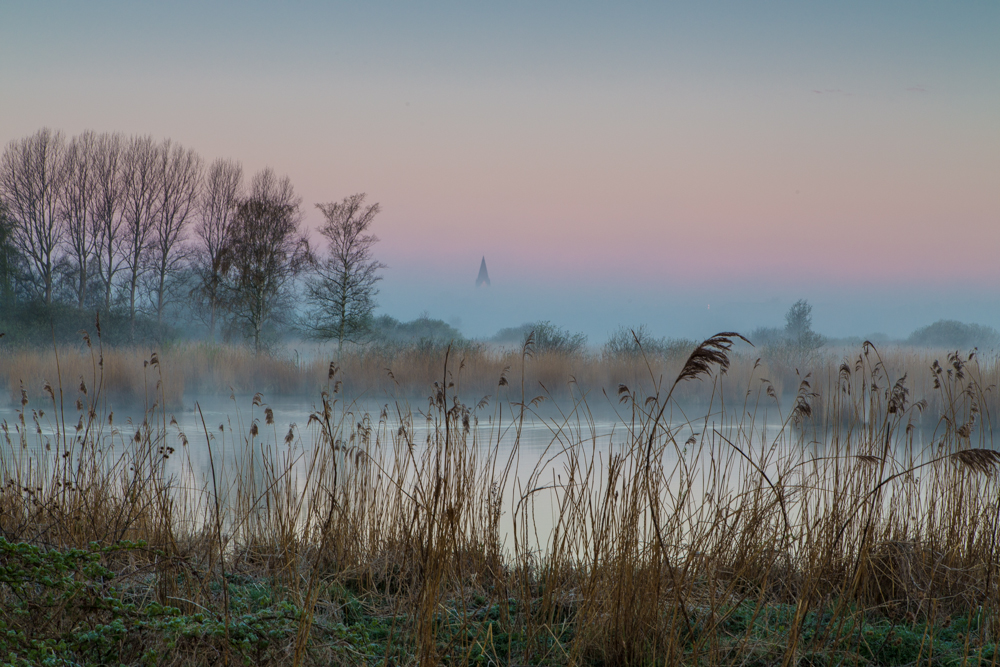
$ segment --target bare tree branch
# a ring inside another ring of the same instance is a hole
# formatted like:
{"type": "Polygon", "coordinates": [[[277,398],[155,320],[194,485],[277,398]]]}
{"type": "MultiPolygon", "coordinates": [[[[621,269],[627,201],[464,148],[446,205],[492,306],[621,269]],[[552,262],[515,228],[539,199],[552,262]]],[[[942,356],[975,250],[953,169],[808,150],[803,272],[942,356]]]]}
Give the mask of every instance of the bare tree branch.
{"type": "Polygon", "coordinates": [[[110,310],[112,305],[114,280],[123,262],[120,233],[124,211],[124,187],[122,172],[125,141],[120,134],[103,134],[98,137],[94,151],[92,173],[94,181],[94,195],[90,217],[95,244],[97,248],[95,257],[97,271],[104,289],[104,311],[110,310]]]}
{"type": "Polygon", "coordinates": [[[12,244],[27,261],[32,275],[32,285],[47,306],[52,303],[54,276],[58,250],[65,231],[65,226],[59,212],[59,203],[65,178],[65,141],[62,133],[43,128],[30,137],[10,142],[0,160],[0,196],[14,222],[12,230],[12,244]]]}
{"type": "Polygon", "coordinates": [[[342,350],[344,342],[358,342],[370,334],[378,282],[381,278],[377,271],[387,267],[373,258],[372,247],[379,241],[376,236],[365,233],[380,210],[378,203],[364,207],[365,193],[347,197],[339,203],[316,204],[327,219],[321,231],[328,242],[328,256],[321,261],[314,262],[314,275],[307,283],[308,299],[313,308],[308,317],[308,329],[315,337],[338,340],[338,351],[342,350]]]}
{"type": "Polygon", "coordinates": [[[202,193],[199,203],[199,221],[195,231],[198,241],[195,264],[199,282],[195,292],[203,301],[208,311],[210,338],[215,341],[217,316],[224,299],[224,251],[230,246],[232,230],[238,207],[243,195],[243,174],[241,165],[233,161],[218,159],[212,163],[205,177],[202,193]]]}
{"type": "Polygon", "coordinates": [[[255,175],[251,185],[251,196],[240,203],[234,223],[229,246],[224,252],[226,263],[224,273],[228,276],[229,309],[246,327],[257,352],[261,351],[263,327],[272,317],[288,283],[310,259],[308,241],[299,229],[301,215],[299,209],[300,200],[295,194],[289,178],[278,179],[269,168],[255,175]]]}
{"type": "Polygon", "coordinates": [[[185,229],[196,211],[201,180],[202,164],[201,158],[192,150],[166,140],[159,148],[157,165],[158,195],[157,214],[154,219],[151,243],[150,262],[152,275],[150,297],[158,325],[162,325],[164,312],[171,298],[172,279],[178,274],[186,258],[181,246],[185,229]]]}
{"type": "Polygon", "coordinates": [[[162,188],[161,173],[159,166],[161,148],[154,143],[151,137],[132,137],[125,151],[122,163],[122,171],[124,202],[124,213],[122,229],[124,251],[123,255],[127,278],[129,320],[134,334],[140,280],[146,267],[145,261],[153,234],[155,221],[159,213],[160,199],[162,188]]]}
{"type": "Polygon", "coordinates": [[[91,259],[96,251],[95,236],[91,218],[96,193],[95,164],[95,153],[98,143],[98,136],[93,131],[87,131],[71,139],[66,155],[65,170],[65,185],[62,191],[60,213],[66,225],[66,244],[75,275],[74,284],[78,307],[83,308],[86,302],[91,259]]]}

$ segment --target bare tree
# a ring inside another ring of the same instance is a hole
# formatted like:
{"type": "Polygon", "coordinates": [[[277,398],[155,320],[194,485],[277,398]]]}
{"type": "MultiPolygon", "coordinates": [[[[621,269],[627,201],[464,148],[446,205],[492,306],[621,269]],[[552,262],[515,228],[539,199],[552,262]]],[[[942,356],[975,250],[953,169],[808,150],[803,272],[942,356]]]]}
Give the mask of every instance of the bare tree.
{"type": "Polygon", "coordinates": [[[261,351],[263,327],[272,317],[291,278],[297,274],[310,259],[308,241],[299,229],[300,217],[299,200],[288,178],[278,179],[269,168],[254,176],[250,197],[240,203],[233,226],[229,246],[225,252],[228,259],[227,271],[230,296],[227,303],[233,315],[242,321],[254,343],[255,352],[261,351]]]}
{"type": "Polygon", "coordinates": [[[256,173],[250,183],[250,198],[272,202],[281,206],[287,206],[295,209],[296,225],[299,223],[300,214],[299,208],[301,204],[301,198],[295,194],[293,185],[287,176],[279,178],[272,169],[268,167],[256,173]]]}
{"type": "Polygon", "coordinates": [[[12,229],[12,244],[26,260],[31,276],[31,289],[40,295],[46,305],[52,304],[53,288],[57,253],[65,231],[59,211],[59,202],[64,181],[65,141],[61,133],[44,128],[29,137],[11,142],[0,159],[0,196],[14,222],[12,229]]]}
{"type": "Polygon", "coordinates": [[[7,214],[6,204],[0,199],[0,304],[6,309],[13,305],[14,297],[14,277],[16,261],[14,249],[11,242],[13,231],[13,221],[7,214]]]}
{"type": "Polygon", "coordinates": [[[317,204],[327,220],[320,231],[328,243],[328,255],[322,260],[314,263],[315,274],[307,283],[307,295],[313,309],[308,319],[308,327],[314,336],[338,340],[338,351],[342,350],[344,342],[358,342],[370,333],[378,281],[382,279],[377,271],[387,267],[373,258],[372,248],[378,241],[378,237],[366,233],[380,209],[378,202],[364,208],[365,193],[347,197],[339,203],[317,204]]]}
{"type": "Polygon", "coordinates": [[[120,232],[124,210],[124,186],[122,176],[122,167],[125,144],[122,136],[118,134],[103,134],[98,137],[93,153],[92,175],[94,182],[94,192],[91,215],[92,234],[97,249],[95,255],[97,271],[104,289],[104,310],[110,310],[112,304],[114,281],[122,262],[120,232]]]}
{"type": "Polygon", "coordinates": [[[196,292],[208,308],[210,337],[215,342],[216,323],[219,309],[223,303],[225,270],[227,264],[225,251],[230,245],[233,224],[242,195],[243,185],[242,167],[239,163],[218,158],[210,166],[205,177],[199,205],[200,219],[195,230],[198,241],[196,268],[199,282],[196,292]]]}
{"type": "Polygon", "coordinates": [[[90,273],[89,262],[96,249],[91,218],[95,197],[94,156],[98,137],[91,130],[75,137],[70,141],[66,155],[65,168],[65,185],[62,191],[60,211],[66,226],[66,243],[75,274],[74,283],[78,308],[84,308],[87,297],[87,290],[90,273]]]}
{"type": "Polygon", "coordinates": [[[123,154],[122,167],[124,210],[122,229],[123,245],[123,261],[127,274],[128,305],[130,325],[134,333],[139,283],[146,267],[146,258],[154,231],[154,225],[158,216],[162,184],[159,166],[161,150],[149,136],[132,138],[123,154]]]}
{"type": "Polygon", "coordinates": [[[182,267],[185,257],[181,249],[185,229],[192,218],[197,207],[202,167],[201,158],[192,150],[166,140],[161,146],[158,153],[158,213],[154,220],[150,256],[152,273],[151,300],[157,319],[157,323],[162,325],[164,311],[170,299],[173,279],[182,267]]]}

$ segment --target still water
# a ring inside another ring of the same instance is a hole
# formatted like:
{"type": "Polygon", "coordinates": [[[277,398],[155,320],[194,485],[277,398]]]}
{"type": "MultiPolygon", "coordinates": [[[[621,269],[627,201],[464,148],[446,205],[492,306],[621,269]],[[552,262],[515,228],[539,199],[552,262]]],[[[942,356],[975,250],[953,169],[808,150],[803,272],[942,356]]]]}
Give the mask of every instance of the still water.
{"type": "MultiPolygon", "coordinates": [[[[88,427],[75,407],[62,412],[29,404],[21,417],[18,406],[0,406],[0,459],[5,475],[32,465],[49,468],[62,465],[64,444],[88,440],[104,451],[109,465],[129,449],[138,432],[149,429],[161,460],[158,468],[176,492],[187,496],[188,505],[204,509],[216,492],[223,508],[235,501],[238,487],[252,480],[258,492],[268,485],[267,469],[281,471],[282,482],[300,496],[306,491],[313,454],[321,441],[318,423],[309,419],[319,409],[313,401],[284,397],[264,403],[249,397],[204,396],[175,411],[103,408],[88,427]]],[[[502,491],[500,531],[508,549],[512,545],[516,509],[530,499],[534,547],[545,544],[559,513],[559,498],[565,494],[573,462],[594,465],[591,491],[601,484],[611,458],[639,447],[649,437],[627,407],[606,402],[589,406],[545,402],[526,409],[522,423],[518,404],[484,405],[470,413],[468,443],[482,462],[492,452],[501,470],[510,461],[511,472],[502,491]]],[[[778,414],[753,415],[749,425],[745,416],[714,414],[707,405],[702,410],[668,414],[663,422],[673,435],[673,443],[663,449],[658,461],[667,477],[696,495],[720,492],[718,466],[723,465],[734,474],[721,481],[731,489],[739,485],[744,475],[754,471],[774,471],[781,458],[766,459],[763,454],[770,445],[785,451],[795,449],[806,458],[821,453],[822,445],[780,423],[778,414]],[[731,441],[762,455],[757,464],[740,459],[731,441]]],[[[332,419],[345,425],[336,437],[349,438],[351,433],[371,428],[368,452],[389,470],[401,423],[408,427],[405,439],[420,458],[434,432],[436,412],[425,399],[406,402],[363,400],[333,404],[332,419]]]]}

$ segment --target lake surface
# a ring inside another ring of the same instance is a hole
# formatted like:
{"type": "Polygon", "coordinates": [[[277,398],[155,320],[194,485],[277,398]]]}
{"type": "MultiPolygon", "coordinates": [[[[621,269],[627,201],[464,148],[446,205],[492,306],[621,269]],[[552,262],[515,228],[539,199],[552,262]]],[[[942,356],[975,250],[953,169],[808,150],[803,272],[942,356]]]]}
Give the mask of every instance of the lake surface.
{"type": "MultiPolygon", "coordinates": [[[[235,500],[240,486],[252,481],[258,491],[270,483],[269,470],[286,471],[281,478],[298,494],[303,495],[320,433],[317,422],[309,423],[317,404],[300,398],[282,398],[256,405],[252,397],[204,396],[179,410],[105,409],[91,426],[90,439],[106,451],[109,463],[128,450],[137,432],[148,428],[156,435],[155,446],[166,457],[160,464],[162,473],[176,490],[203,505],[216,487],[223,507],[235,500]]],[[[603,403],[588,407],[546,402],[528,409],[519,425],[519,405],[486,405],[472,412],[467,444],[481,460],[492,453],[501,469],[510,461],[511,473],[502,491],[501,535],[510,549],[516,509],[530,500],[535,548],[548,540],[571,476],[579,479],[580,469],[570,470],[570,461],[594,466],[590,492],[599,491],[612,456],[621,457],[631,449],[634,461],[643,459],[634,447],[648,438],[627,407],[612,405],[602,397],[603,403]]],[[[687,413],[696,417],[689,422],[678,410],[666,418],[675,444],[664,448],[659,462],[668,477],[697,495],[724,492],[719,483],[735,489],[749,472],[776,472],[778,459],[765,459],[768,447],[808,458],[823,455],[823,444],[794,429],[783,427],[776,411],[749,419],[709,412],[708,407],[687,413]],[[759,460],[760,469],[749,463],[728,443],[737,443],[759,460]],[[717,466],[727,466],[733,475],[720,481],[717,466]]],[[[338,436],[345,439],[366,429],[372,429],[368,452],[390,470],[401,423],[408,424],[407,440],[419,459],[435,429],[434,412],[425,399],[399,403],[370,400],[333,404],[333,421],[345,424],[338,436]]],[[[80,414],[74,407],[62,415],[27,405],[22,429],[16,406],[0,407],[0,421],[10,445],[3,441],[0,458],[8,471],[36,462],[55,467],[61,460],[59,433],[70,433],[69,443],[81,437],[80,414]]],[[[917,433],[920,444],[930,435],[917,433]]]]}

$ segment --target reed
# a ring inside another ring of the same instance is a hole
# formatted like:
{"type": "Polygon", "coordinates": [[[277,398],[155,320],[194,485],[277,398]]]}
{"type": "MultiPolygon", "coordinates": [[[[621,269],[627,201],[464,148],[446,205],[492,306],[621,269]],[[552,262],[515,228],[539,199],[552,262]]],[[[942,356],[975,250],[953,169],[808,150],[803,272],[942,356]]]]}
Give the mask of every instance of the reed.
{"type": "MultiPolygon", "coordinates": [[[[259,392],[272,396],[315,397],[325,385],[326,371],[331,359],[342,369],[343,393],[351,396],[424,398],[439,375],[447,347],[433,346],[348,348],[338,359],[335,351],[319,347],[304,357],[292,349],[259,355],[242,346],[186,344],[161,348],[105,348],[100,356],[104,394],[120,405],[128,401],[162,400],[169,407],[192,406],[196,399],[209,395],[252,396],[259,392]],[[161,362],[157,388],[143,362],[155,350],[161,362]]],[[[631,386],[650,377],[673,378],[679,373],[691,349],[672,349],[665,354],[611,356],[585,353],[538,352],[524,369],[526,386],[566,401],[578,390],[612,395],[620,383],[631,386]]],[[[816,418],[824,419],[836,388],[842,364],[856,365],[859,351],[844,348],[803,354],[784,348],[755,348],[745,345],[731,353],[732,364],[717,384],[731,396],[748,389],[750,379],[768,386],[779,398],[793,398],[805,376],[821,399],[814,402],[816,418]]],[[[23,387],[31,397],[41,396],[44,384],[69,386],[95,374],[94,362],[86,344],[49,349],[0,349],[0,383],[6,382],[7,395],[16,405],[23,387]]],[[[519,367],[520,350],[476,343],[452,349],[457,388],[467,397],[492,395],[503,369],[519,367]]],[[[932,415],[945,408],[934,385],[933,363],[946,364],[955,351],[893,346],[879,350],[886,371],[894,377],[906,376],[910,392],[929,401],[932,415]]],[[[984,388],[1000,382],[1000,365],[996,354],[977,355],[976,371],[984,388]]],[[[704,383],[685,383],[675,394],[681,404],[704,403],[717,388],[704,383]]],[[[982,397],[993,415],[1000,406],[996,391],[982,397]]]]}
{"type": "Polygon", "coordinates": [[[776,362],[733,355],[734,334],[721,334],[701,344],[667,374],[669,359],[634,363],[611,396],[618,422],[611,436],[598,430],[582,373],[560,399],[536,382],[573,361],[535,355],[530,342],[515,353],[443,351],[439,358],[395,356],[388,392],[428,374],[427,398],[411,404],[400,391],[380,414],[366,413],[349,399],[350,372],[371,367],[362,356],[324,368],[318,402],[309,424],[281,433],[263,396],[256,395],[231,427],[181,434],[168,415],[166,354],[145,357],[144,376],[156,390],[141,424],[109,424],[97,350],[89,350],[97,376],[89,378],[78,410],[60,405],[58,386],[45,392],[53,427],[42,429],[28,402],[3,430],[0,505],[4,649],[10,655],[50,655],[80,663],[435,664],[997,664],[998,650],[997,530],[1000,526],[999,456],[991,445],[992,368],[967,355],[953,355],[921,375],[898,372],[923,358],[891,357],[868,344],[836,366],[777,389],[776,362]],[[552,441],[527,467],[522,438],[527,419],[546,422],[552,441]],[[201,478],[194,441],[206,443],[211,473],[201,478]],[[707,396],[705,410],[687,418],[685,400],[707,396]],[[915,401],[913,383],[930,389],[915,401]]]}

